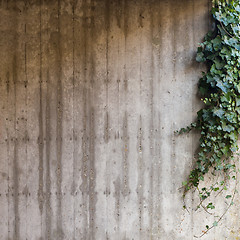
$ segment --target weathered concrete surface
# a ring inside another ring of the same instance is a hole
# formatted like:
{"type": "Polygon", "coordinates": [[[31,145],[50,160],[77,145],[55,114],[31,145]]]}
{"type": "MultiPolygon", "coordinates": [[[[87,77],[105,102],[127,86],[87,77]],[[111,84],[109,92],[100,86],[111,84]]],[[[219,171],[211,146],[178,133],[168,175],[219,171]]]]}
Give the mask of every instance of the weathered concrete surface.
{"type": "MultiPolygon", "coordinates": [[[[30,240],[51,239],[122,239],[134,240],[143,239],[193,239],[194,234],[202,233],[200,225],[205,219],[205,214],[199,215],[194,211],[190,214],[182,209],[181,193],[178,189],[190,170],[197,141],[197,135],[174,136],[173,131],[191,122],[199,105],[196,95],[196,86],[202,67],[194,62],[196,46],[209,28],[209,0],[162,0],[120,1],[101,0],[55,1],[45,0],[34,1],[10,0],[0,2],[0,95],[1,99],[0,132],[1,139],[0,180],[0,239],[26,239],[30,240]]],[[[236,239],[239,233],[239,225],[236,209],[222,221],[222,227],[215,229],[203,239],[236,239]]],[[[193,204],[190,195],[189,206],[193,204]]]]}

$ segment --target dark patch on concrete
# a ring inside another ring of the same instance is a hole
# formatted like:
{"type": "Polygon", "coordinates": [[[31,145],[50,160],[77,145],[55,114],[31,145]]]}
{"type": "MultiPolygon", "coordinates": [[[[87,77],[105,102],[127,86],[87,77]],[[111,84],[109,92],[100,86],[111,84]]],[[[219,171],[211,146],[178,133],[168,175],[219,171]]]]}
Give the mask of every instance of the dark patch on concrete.
{"type": "Polygon", "coordinates": [[[145,26],[143,24],[144,20],[145,16],[144,18],[144,10],[146,7],[146,5],[141,2],[143,1],[140,1],[140,9],[138,19],[138,25],[141,29],[142,28],[145,26]]]}
{"type": "Polygon", "coordinates": [[[27,186],[25,186],[23,190],[22,194],[26,196],[24,197],[28,197],[29,195],[29,190],[27,186]]]}
{"type": "Polygon", "coordinates": [[[6,85],[7,93],[9,93],[10,81],[10,77],[9,70],[6,74],[6,85]]]}
{"type": "Polygon", "coordinates": [[[128,127],[128,119],[126,110],[124,115],[123,122],[123,130],[122,128],[123,134],[123,150],[122,148],[123,156],[122,171],[123,175],[122,184],[122,195],[125,197],[129,195],[130,194],[129,181],[129,165],[128,161],[129,161],[128,157],[129,153],[129,144],[128,127]]]}
{"type": "Polygon", "coordinates": [[[129,8],[128,4],[129,0],[124,0],[124,4],[123,8],[124,14],[124,34],[126,40],[128,33],[128,29],[129,13],[129,8]]]}
{"type": "Polygon", "coordinates": [[[115,204],[115,217],[117,224],[117,230],[119,233],[119,227],[121,216],[120,212],[121,206],[121,182],[120,177],[116,177],[118,178],[113,182],[114,186],[114,190],[115,204]]]}
{"type": "Polygon", "coordinates": [[[108,33],[110,29],[110,0],[105,0],[105,15],[104,13],[105,19],[105,26],[107,34],[108,34],[108,33]]]}
{"type": "Polygon", "coordinates": [[[1,172],[1,175],[3,179],[7,179],[8,178],[8,174],[4,172],[1,172]]]}
{"type": "Polygon", "coordinates": [[[124,12],[123,13],[123,8],[122,4],[125,2],[121,0],[116,0],[116,7],[115,14],[117,21],[117,25],[120,29],[122,25],[121,23],[122,23],[123,14],[124,12]]]}
{"type": "Polygon", "coordinates": [[[105,113],[104,128],[104,139],[105,143],[108,143],[109,141],[109,117],[108,112],[105,113]]]}

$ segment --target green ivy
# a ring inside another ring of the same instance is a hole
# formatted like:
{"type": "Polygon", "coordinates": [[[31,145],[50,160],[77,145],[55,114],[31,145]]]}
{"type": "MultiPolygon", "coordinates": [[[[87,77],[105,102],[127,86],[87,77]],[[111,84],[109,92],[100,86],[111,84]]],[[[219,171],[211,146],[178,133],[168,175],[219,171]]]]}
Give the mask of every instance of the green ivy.
{"type": "MultiPolygon", "coordinates": [[[[195,129],[200,132],[200,143],[198,152],[196,158],[196,164],[190,173],[187,181],[183,182],[184,192],[184,197],[189,190],[193,188],[198,188],[201,203],[210,197],[212,193],[227,189],[226,182],[230,177],[230,171],[235,174],[230,178],[236,181],[236,166],[234,163],[234,156],[239,148],[237,143],[240,131],[240,1],[219,1],[212,9],[212,14],[216,24],[214,30],[205,35],[204,42],[198,47],[196,61],[206,63],[207,71],[202,73],[199,83],[198,89],[204,107],[198,112],[196,121],[186,128],[182,128],[179,132],[180,134],[195,129]],[[224,176],[224,181],[214,183],[210,188],[204,187],[199,190],[199,183],[202,181],[208,172],[215,176],[218,172],[224,176]]],[[[212,201],[203,207],[207,210],[211,210],[215,208],[212,201]]],[[[212,224],[212,227],[206,226],[206,232],[217,225],[221,218],[212,224]]],[[[227,195],[226,199],[234,199],[235,190],[233,195],[227,195]]]]}

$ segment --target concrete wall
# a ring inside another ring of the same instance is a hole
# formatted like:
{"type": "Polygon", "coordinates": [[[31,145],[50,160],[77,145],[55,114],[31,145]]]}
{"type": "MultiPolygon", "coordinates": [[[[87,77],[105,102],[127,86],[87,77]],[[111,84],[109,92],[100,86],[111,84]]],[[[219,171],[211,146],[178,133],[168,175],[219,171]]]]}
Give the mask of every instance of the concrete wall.
{"type": "MultiPolygon", "coordinates": [[[[195,134],[175,136],[173,131],[188,124],[192,121],[199,106],[199,101],[196,97],[197,82],[203,68],[194,61],[197,46],[210,26],[209,19],[210,3],[206,0],[124,0],[72,0],[38,0],[9,0],[0,2],[0,110],[0,240],[26,239],[30,240],[57,239],[97,239],[141,240],[150,239],[187,240],[200,233],[205,223],[205,214],[183,211],[180,187],[190,170],[198,136],[195,134]]],[[[226,215],[220,227],[215,229],[203,239],[237,239],[239,223],[236,208],[231,215],[226,215]]],[[[189,208],[195,203],[190,194],[187,199],[189,208]]]]}

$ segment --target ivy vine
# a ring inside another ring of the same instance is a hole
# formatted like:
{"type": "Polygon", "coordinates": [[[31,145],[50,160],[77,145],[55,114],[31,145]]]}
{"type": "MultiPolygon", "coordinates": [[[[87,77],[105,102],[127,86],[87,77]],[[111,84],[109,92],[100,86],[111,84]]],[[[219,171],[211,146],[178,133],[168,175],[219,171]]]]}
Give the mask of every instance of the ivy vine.
{"type": "MultiPolygon", "coordinates": [[[[239,148],[238,142],[240,131],[240,2],[231,0],[227,2],[222,0],[213,6],[212,11],[212,15],[215,22],[215,29],[206,34],[203,42],[198,48],[196,60],[206,64],[206,72],[203,72],[199,82],[198,88],[199,94],[203,103],[203,108],[197,114],[197,119],[190,126],[180,129],[179,134],[191,131],[195,129],[200,132],[200,144],[196,156],[196,164],[189,175],[187,181],[183,182],[184,191],[183,196],[185,198],[187,192],[191,189],[197,189],[200,200],[198,207],[202,207],[208,213],[215,208],[214,204],[208,201],[211,195],[218,196],[221,192],[222,196],[228,185],[230,180],[236,181],[238,172],[235,160],[239,148]],[[210,187],[205,186],[204,178],[209,174],[215,176],[220,174],[222,177],[221,181],[213,182],[210,187]]],[[[218,224],[233,203],[236,192],[236,185],[231,194],[225,194],[224,197],[228,202],[228,206],[223,214],[217,217],[211,226],[206,225],[206,228],[199,237],[201,237],[218,224]]]]}

